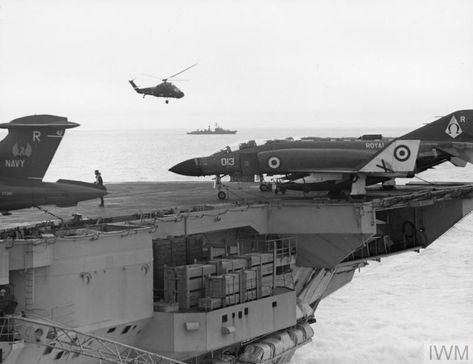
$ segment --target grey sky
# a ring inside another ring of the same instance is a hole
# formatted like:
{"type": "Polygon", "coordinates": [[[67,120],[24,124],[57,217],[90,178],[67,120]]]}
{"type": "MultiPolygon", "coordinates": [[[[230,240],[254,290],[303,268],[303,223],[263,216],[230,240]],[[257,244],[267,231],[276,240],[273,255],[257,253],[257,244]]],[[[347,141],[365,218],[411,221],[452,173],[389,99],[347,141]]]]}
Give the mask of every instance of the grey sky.
{"type": "Polygon", "coordinates": [[[204,127],[215,120],[228,127],[274,126],[333,127],[419,126],[438,115],[473,106],[473,1],[365,1],[285,1],[267,0],[253,1],[197,0],[149,1],[42,1],[0,0],[0,114],[2,122],[33,113],[53,113],[66,116],[88,128],[140,127],[147,128],[174,127],[204,127]],[[176,84],[187,94],[182,100],[171,100],[167,106],[163,100],[150,97],[143,99],[133,91],[127,81],[131,75],[140,86],[153,85],[159,81],[140,76],[144,72],[166,77],[194,63],[199,65],[180,76],[190,81],[176,84]]]}

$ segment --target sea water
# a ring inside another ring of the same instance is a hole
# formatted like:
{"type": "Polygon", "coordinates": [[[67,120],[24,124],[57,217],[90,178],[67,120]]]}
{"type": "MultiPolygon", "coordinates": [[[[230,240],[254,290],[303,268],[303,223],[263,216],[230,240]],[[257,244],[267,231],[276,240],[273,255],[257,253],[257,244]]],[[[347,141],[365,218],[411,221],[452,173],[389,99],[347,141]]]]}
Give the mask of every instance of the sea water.
{"type": "MultiPolygon", "coordinates": [[[[356,273],[352,282],[321,302],[316,312],[317,323],[314,327],[316,333],[314,341],[296,352],[292,363],[331,363],[335,364],[350,363],[435,363],[424,355],[430,343],[444,343],[448,345],[457,345],[463,349],[467,342],[470,357],[473,361],[473,214],[466,217],[430,246],[419,253],[411,252],[384,259],[381,263],[373,262],[356,273]]],[[[420,175],[425,181],[473,181],[473,169],[471,165],[461,169],[446,163],[420,175]]]]}
{"type": "MultiPolygon", "coordinates": [[[[473,217],[467,217],[433,244],[419,253],[411,252],[385,259],[381,263],[373,262],[355,274],[353,281],[322,301],[316,312],[317,323],[313,325],[315,332],[314,341],[296,352],[292,363],[422,363],[424,346],[429,342],[471,342],[470,349],[473,353],[473,217]]],[[[240,142],[252,139],[260,141],[291,136],[358,136],[361,132],[353,130],[343,130],[289,129],[267,129],[241,130],[235,135],[186,135],[186,130],[68,130],[45,177],[49,182],[61,178],[94,181],[94,169],[101,170],[105,183],[132,181],[166,181],[203,180],[173,174],[167,170],[175,164],[189,158],[208,155],[230,145],[233,149],[240,142]]],[[[458,168],[446,163],[420,175],[422,179],[434,181],[473,181],[473,167],[458,168]]],[[[387,131],[382,133],[391,136],[401,135],[402,131],[387,131]]],[[[366,130],[362,133],[380,132],[366,130]]]]}

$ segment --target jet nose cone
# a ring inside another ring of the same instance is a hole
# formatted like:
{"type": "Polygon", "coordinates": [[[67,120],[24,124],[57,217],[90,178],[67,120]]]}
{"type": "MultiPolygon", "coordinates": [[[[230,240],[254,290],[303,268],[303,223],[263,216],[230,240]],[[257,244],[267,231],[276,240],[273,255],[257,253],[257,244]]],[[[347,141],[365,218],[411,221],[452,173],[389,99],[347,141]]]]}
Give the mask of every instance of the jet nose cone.
{"type": "Polygon", "coordinates": [[[200,167],[198,158],[194,158],[182,162],[177,164],[168,170],[177,174],[179,174],[189,176],[200,176],[202,175],[202,171],[200,167]]]}

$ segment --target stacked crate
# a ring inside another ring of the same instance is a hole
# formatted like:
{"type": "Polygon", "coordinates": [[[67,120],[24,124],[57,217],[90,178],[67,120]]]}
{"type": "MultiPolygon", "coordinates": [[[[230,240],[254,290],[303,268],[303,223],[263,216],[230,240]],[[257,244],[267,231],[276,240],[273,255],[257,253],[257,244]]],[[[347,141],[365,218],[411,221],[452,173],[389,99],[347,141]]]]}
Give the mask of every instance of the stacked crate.
{"type": "Polygon", "coordinates": [[[166,302],[178,302],[180,309],[188,309],[197,307],[199,298],[202,297],[205,285],[205,277],[216,273],[216,266],[211,264],[194,264],[175,267],[166,267],[164,271],[165,280],[164,289],[164,298],[166,302]]]}
{"type": "Polygon", "coordinates": [[[217,308],[257,299],[271,295],[274,284],[274,256],[270,253],[249,253],[242,256],[212,260],[205,264],[195,264],[164,268],[164,301],[170,303],[178,303],[180,309],[191,309],[197,307],[207,310],[212,310],[217,308]]]}
{"type": "Polygon", "coordinates": [[[257,282],[258,272],[255,270],[247,270],[241,270],[237,273],[228,273],[216,276],[210,276],[206,277],[205,298],[199,300],[199,307],[206,310],[211,310],[216,308],[245,302],[249,300],[253,300],[257,298],[257,282]]]}
{"type": "Polygon", "coordinates": [[[221,259],[217,259],[211,260],[207,263],[216,265],[217,275],[228,273],[241,271],[247,267],[247,262],[245,258],[223,258],[221,259]]]}
{"type": "Polygon", "coordinates": [[[267,296],[271,294],[271,289],[274,288],[275,269],[274,258],[274,254],[270,253],[248,253],[241,256],[241,257],[246,259],[248,268],[254,270],[258,269],[260,271],[262,284],[257,289],[258,293],[257,294],[258,298],[267,296]]]}

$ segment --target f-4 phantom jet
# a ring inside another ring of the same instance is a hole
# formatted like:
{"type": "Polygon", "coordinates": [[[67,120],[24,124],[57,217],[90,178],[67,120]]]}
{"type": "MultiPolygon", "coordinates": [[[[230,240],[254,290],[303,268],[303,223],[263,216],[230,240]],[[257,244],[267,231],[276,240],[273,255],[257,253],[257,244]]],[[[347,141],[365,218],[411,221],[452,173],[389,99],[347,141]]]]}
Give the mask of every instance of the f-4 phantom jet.
{"type": "Polygon", "coordinates": [[[170,171],[183,175],[194,176],[216,175],[217,180],[218,196],[221,200],[227,197],[225,192],[221,187],[220,178],[226,175],[230,176],[232,181],[254,181],[255,174],[261,178],[260,190],[268,190],[268,185],[263,181],[263,176],[282,176],[278,180],[275,191],[283,193],[287,190],[318,191],[328,191],[333,194],[339,194],[346,190],[353,197],[366,195],[366,185],[381,183],[387,188],[393,188],[394,179],[398,177],[409,178],[422,171],[448,161],[457,166],[465,166],[467,162],[473,162],[473,109],[454,112],[398,138],[386,139],[379,135],[365,135],[359,138],[311,138],[275,140],[259,145],[254,141],[240,144],[238,150],[225,149],[207,157],[189,159],[172,167],[170,171]]]}
{"type": "Polygon", "coordinates": [[[0,143],[0,214],[7,215],[13,210],[44,205],[56,205],[60,207],[67,207],[76,205],[79,201],[95,199],[108,193],[103,186],[78,181],[64,180],[59,180],[55,183],[41,182],[57,149],[65,133],[65,129],[77,127],[77,123],[69,122],[66,118],[52,115],[34,115],[16,119],[8,123],[0,124],[0,128],[8,129],[8,134],[0,143]]]}

